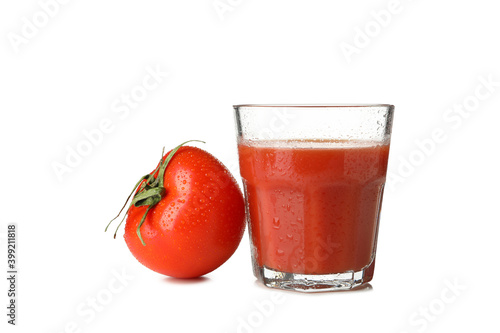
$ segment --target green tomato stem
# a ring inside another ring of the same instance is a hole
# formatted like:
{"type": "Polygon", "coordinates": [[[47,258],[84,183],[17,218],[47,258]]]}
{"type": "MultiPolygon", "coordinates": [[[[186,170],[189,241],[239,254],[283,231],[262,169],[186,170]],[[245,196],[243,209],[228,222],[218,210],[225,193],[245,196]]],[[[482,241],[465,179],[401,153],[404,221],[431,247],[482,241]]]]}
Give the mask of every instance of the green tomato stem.
{"type": "Polygon", "coordinates": [[[127,209],[123,218],[117,227],[114,234],[114,238],[116,238],[117,231],[127,216],[132,205],[136,207],[148,206],[148,207],[139,224],[136,230],[136,232],[141,242],[144,246],[146,245],[142,237],[140,229],[144,222],[150,210],[164,198],[166,194],[166,190],[164,187],[164,175],[167,167],[174,154],[184,145],[190,142],[198,142],[205,143],[204,141],[196,140],[190,140],[180,144],[176,147],[164,158],[164,147],[162,151],[162,156],[158,165],[153,172],[142,177],[137,183],[117,216],[110,221],[105,229],[106,232],[111,223],[120,216],[129,201],[132,196],[132,200],[132,201],[127,209]],[[136,191],[135,196],[131,195],[136,191]]]}

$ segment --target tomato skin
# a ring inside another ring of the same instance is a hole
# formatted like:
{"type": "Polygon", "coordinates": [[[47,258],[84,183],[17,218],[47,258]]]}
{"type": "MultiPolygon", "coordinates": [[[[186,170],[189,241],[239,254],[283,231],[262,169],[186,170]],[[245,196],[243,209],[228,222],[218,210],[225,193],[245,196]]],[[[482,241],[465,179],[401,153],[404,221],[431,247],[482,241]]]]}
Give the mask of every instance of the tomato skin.
{"type": "Polygon", "coordinates": [[[136,232],[137,227],[148,207],[131,207],[126,223],[124,237],[128,247],[137,260],[147,267],[161,274],[179,278],[194,278],[209,273],[221,265],[234,253],[240,242],[245,228],[245,212],[243,196],[235,180],[223,164],[210,154],[199,148],[183,146],[174,155],[167,166],[164,177],[164,186],[166,190],[166,196],[150,210],[141,228],[141,234],[146,245],[142,244],[136,232]]]}

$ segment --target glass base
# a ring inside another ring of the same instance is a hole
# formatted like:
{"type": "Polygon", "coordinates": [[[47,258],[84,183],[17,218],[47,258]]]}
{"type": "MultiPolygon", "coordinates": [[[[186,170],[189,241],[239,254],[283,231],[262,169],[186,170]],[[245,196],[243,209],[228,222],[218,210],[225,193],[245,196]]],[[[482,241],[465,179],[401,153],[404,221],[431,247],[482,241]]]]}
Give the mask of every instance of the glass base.
{"type": "Polygon", "coordinates": [[[256,278],[268,287],[280,289],[300,291],[301,292],[314,292],[333,291],[350,290],[361,286],[372,280],[375,262],[374,260],[361,270],[356,272],[350,271],[342,273],[328,274],[305,274],[281,272],[265,267],[255,267],[256,278]]]}

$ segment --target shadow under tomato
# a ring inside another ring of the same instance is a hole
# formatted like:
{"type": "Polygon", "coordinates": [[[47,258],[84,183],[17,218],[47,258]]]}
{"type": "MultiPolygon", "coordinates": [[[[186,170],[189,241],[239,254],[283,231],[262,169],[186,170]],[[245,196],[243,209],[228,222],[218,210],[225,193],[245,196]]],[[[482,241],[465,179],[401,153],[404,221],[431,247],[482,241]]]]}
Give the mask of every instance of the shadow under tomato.
{"type": "Polygon", "coordinates": [[[175,284],[184,285],[199,284],[211,281],[211,279],[207,277],[202,276],[202,277],[191,278],[185,279],[169,277],[164,278],[164,281],[168,283],[175,284]]]}

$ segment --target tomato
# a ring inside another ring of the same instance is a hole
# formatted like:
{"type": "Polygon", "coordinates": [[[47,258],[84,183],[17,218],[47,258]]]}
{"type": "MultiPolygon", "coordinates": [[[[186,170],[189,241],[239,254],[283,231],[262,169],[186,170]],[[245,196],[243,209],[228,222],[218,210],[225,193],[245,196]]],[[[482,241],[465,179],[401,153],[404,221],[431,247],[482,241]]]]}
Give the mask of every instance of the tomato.
{"type": "MultiPolygon", "coordinates": [[[[241,240],[245,226],[245,212],[243,195],[235,180],[225,166],[212,155],[201,149],[189,146],[182,146],[174,153],[165,169],[163,180],[164,195],[158,203],[151,207],[146,216],[147,206],[136,207],[132,204],[128,212],[124,237],[130,251],[140,263],[154,271],[166,275],[179,278],[188,278],[199,277],[212,271],[224,263],[236,250],[241,240]],[[143,224],[139,226],[144,216],[143,224]],[[139,234],[144,242],[142,244],[139,234]]],[[[150,175],[158,175],[157,169],[150,175]]],[[[161,160],[165,162],[166,156],[161,160]]]]}

